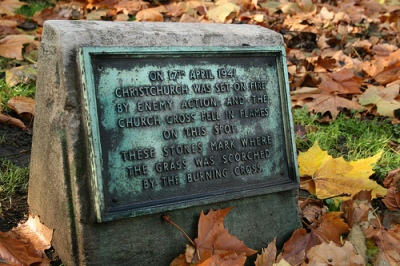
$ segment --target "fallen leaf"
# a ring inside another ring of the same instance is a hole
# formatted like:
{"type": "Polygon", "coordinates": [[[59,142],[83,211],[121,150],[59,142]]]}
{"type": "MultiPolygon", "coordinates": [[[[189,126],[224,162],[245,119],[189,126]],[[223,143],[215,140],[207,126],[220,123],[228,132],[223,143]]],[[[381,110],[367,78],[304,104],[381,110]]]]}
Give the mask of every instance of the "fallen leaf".
{"type": "Polygon", "coordinates": [[[186,257],[185,254],[181,254],[173,260],[170,264],[169,266],[190,266],[191,264],[186,261],[186,257]]]}
{"type": "Polygon", "coordinates": [[[394,99],[399,95],[400,87],[398,84],[394,84],[381,89],[375,86],[370,86],[363,94],[358,97],[360,104],[366,106],[370,104],[377,106],[377,112],[381,115],[385,116],[394,117],[394,111],[400,108],[400,102],[394,99]]]}
{"type": "Polygon", "coordinates": [[[228,254],[224,254],[214,255],[207,259],[197,263],[193,265],[195,266],[243,266],[247,258],[244,254],[240,255],[234,252],[232,252],[228,254]]]}
{"type": "Polygon", "coordinates": [[[324,205],[323,201],[321,200],[312,200],[308,197],[305,201],[301,202],[300,206],[302,218],[305,223],[312,227],[316,227],[316,223],[326,212],[327,214],[327,209],[324,205]]]}
{"type": "Polygon", "coordinates": [[[316,86],[321,90],[328,93],[332,93],[336,95],[339,94],[360,94],[362,93],[359,87],[360,87],[361,79],[355,77],[353,71],[348,69],[344,69],[338,72],[325,74],[320,74],[321,79],[321,83],[316,86]]]}
{"type": "Polygon", "coordinates": [[[41,11],[34,14],[33,19],[38,25],[43,26],[44,22],[47,20],[67,20],[71,18],[72,13],[72,9],[66,8],[53,7],[49,8],[46,8],[41,11]]]}
{"type": "Polygon", "coordinates": [[[400,75],[400,63],[397,64],[386,69],[382,72],[375,76],[374,79],[381,84],[385,85],[391,82],[398,80],[400,75]]]}
{"type": "Polygon", "coordinates": [[[293,95],[291,98],[293,107],[301,107],[306,106],[309,111],[324,114],[329,111],[333,119],[335,119],[341,110],[345,109],[352,110],[357,110],[359,111],[365,109],[357,103],[336,95],[323,93],[317,94],[303,94],[293,95]]]}
{"type": "Polygon", "coordinates": [[[371,200],[372,196],[371,191],[361,191],[353,196],[353,198],[342,203],[340,209],[345,215],[348,224],[351,228],[355,224],[360,224],[369,221],[369,215],[372,211],[371,200]]]}
{"type": "Polygon", "coordinates": [[[164,18],[161,12],[167,12],[167,11],[164,6],[160,6],[160,7],[153,8],[149,8],[141,10],[136,14],[136,21],[144,21],[159,22],[164,21],[164,18]]]}
{"type": "Polygon", "coordinates": [[[26,127],[25,125],[20,119],[14,118],[10,116],[0,113],[0,123],[6,123],[8,124],[24,130],[26,129],[26,127]]]}
{"type": "Polygon", "coordinates": [[[345,265],[352,266],[361,265],[365,265],[364,259],[359,255],[355,251],[353,246],[350,242],[346,241],[343,246],[339,246],[332,242],[326,243],[322,243],[313,247],[307,252],[307,256],[308,262],[301,265],[345,265]]]}
{"type": "Polygon", "coordinates": [[[0,231],[0,260],[2,264],[10,265],[19,266],[31,265],[35,263],[41,263],[40,265],[44,266],[46,265],[50,265],[50,261],[39,256],[31,245],[22,242],[0,231]]]}
{"type": "Polygon", "coordinates": [[[225,22],[226,18],[233,12],[237,15],[239,14],[240,8],[239,6],[233,3],[229,2],[224,2],[224,3],[217,5],[206,13],[208,18],[217,22],[225,22]]]}
{"type": "Polygon", "coordinates": [[[138,0],[139,1],[123,0],[113,7],[117,9],[117,13],[118,12],[122,11],[124,14],[129,15],[135,14],[139,11],[143,9],[143,10],[148,8],[149,7],[149,3],[144,1],[138,0]]]}
{"type": "Polygon", "coordinates": [[[228,230],[224,228],[223,222],[227,213],[234,207],[231,207],[215,211],[210,210],[208,214],[206,215],[202,212],[200,216],[198,228],[198,236],[195,240],[197,250],[200,254],[201,259],[210,257],[213,255],[219,255],[230,254],[232,251],[240,255],[243,253],[247,256],[254,255],[257,251],[249,248],[241,241],[234,236],[231,236],[228,232],[228,230]]]}
{"type": "Polygon", "coordinates": [[[24,59],[22,55],[22,49],[24,44],[34,41],[34,37],[29,35],[8,35],[2,39],[0,39],[0,56],[6,57],[9,58],[14,58],[19,60],[23,60],[24,59]]]}
{"type": "Polygon", "coordinates": [[[308,190],[312,194],[316,195],[318,198],[322,199],[340,195],[344,193],[350,195],[354,195],[362,190],[372,190],[372,198],[376,198],[378,195],[385,196],[387,190],[379,185],[375,181],[368,179],[374,172],[372,169],[374,164],[379,160],[383,152],[380,152],[372,157],[355,161],[348,162],[343,159],[343,157],[333,158],[320,148],[316,141],[313,146],[306,152],[300,152],[298,158],[300,177],[301,175],[301,187],[308,190]],[[305,185],[310,182],[313,185],[305,185]]]}
{"type": "Polygon", "coordinates": [[[391,187],[392,186],[396,187],[397,190],[400,191],[400,168],[390,171],[383,182],[384,186],[387,188],[391,187]]]}
{"type": "Polygon", "coordinates": [[[34,116],[35,112],[35,100],[31,98],[19,96],[20,97],[14,97],[10,99],[7,103],[8,106],[12,109],[19,115],[29,119],[34,116]]]}
{"type": "Polygon", "coordinates": [[[53,229],[49,228],[40,222],[39,217],[32,217],[30,214],[28,220],[24,223],[19,225],[8,232],[7,234],[24,243],[33,246],[37,253],[38,253],[41,257],[45,250],[51,248],[51,242],[53,233],[53,229]]]}
{"type": "Polygon", "coordinates": [[[15,15],[14,11],[19,8],[25,5],[27,5],[27,3],[21,2],[18,0],[2,0],[0,3],[0,14],[5,14],[11,16],[15,15]]]}
{"type": "Polygon", "coordinates": [[[349,232],[349,226],[342,220],[344,219],[339,216],[343,213],[341,212],[330,212],[325,214],[319,219],[319,223],[318,227],[314,230],[317,230],[322,233],[330,240],[334,242],[339,245],[341,244],[341,236],[349,232]]]}
{"type": "Polygon", "coordinates": [[[330,240],[326,236],[317,231],[312,229],[309,234],[303,227],[294,231],[291,237],[284,245],[282,249],[282,258],[286,260],[290,265],[300,265],[304,261],[306,257],[306,253],[314,246],[330,240]]]}
{"type": "Polygon", "coordinates": [[[388,209],[392,211],[396,210],[400,210],[400,191],[396,191],[398,190],[394,187],[390,187],[386,195],[385,199],[382,200],[385,205],[388,209]]]}
{"type": "Polygon", "coordinates": [[[20,83],[24,83],[25,84],[36,80],[37,70],[36,66],[34,65],[24,65],[26,66],[21,66],[12,68],[10,69],[6,69],[6,81],[7,85],[11,87],[16,85],[20,83]]]}
{"type": "Polygon", "coordinates": [[[375,229],[370,226],[365,232],[366,236],[377,244],[380,249],[380,253],[378,256],[380,260],[388,262],[389,263],[385,265],[398,265],[400,262],[400,234],[392,230],[387,230],[383,227],[375,229]]]}
{"type": "Polygon", "coordinates": [[[272,242],[268,244],[267,248],[263,248],[262,251],[261,255],[257,255],[257,258],[255,262],[255,266],[272,266],[275,262],[277,250],[276,247],[276,236],[272,242]]]}

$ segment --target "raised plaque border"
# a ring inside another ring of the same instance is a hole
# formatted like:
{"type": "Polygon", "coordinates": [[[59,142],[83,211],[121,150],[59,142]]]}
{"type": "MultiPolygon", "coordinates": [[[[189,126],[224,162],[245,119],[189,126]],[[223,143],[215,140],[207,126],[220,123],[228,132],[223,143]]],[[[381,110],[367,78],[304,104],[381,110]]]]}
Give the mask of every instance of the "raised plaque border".
{"type": "Polygon", "coordinates": [[[291,110],[285,50],[283,46],[259,47],[217,47],[212,46],[208,47],[83,47],[79,49],[79,62],[81,74],[83,94],[85,105],[85,117],[87,125],[91,172],[92,186],[95,210],[98,222],[103,222],[155,213],[201,205],[273,193],[295,189],[299,188],[299,179],[296,150],[291,110]],[[122,55],[126,57],[154,58],[161,57],[181,57],[185,56],[198,57],[213,57],[217,58],[222,55],[226,56],[232,54],[237,54],[253,56],[269,56],[274,55],[277,61],[277,65],[279,84],[279,91],[282,99],[281,108],[283,118],[285,146],[287,157],[289,178],[282,181],[266,184],[265,186],[249,187],[242,189],[226,189],[220,193],[213,193],[202,196],[198,194],[194,197],[178,197],[163,201],[153,201],[150,205],[128,208],[116,211],[110,210],[105,207],[102,171],[103,166],[101,161],[102,155],[98,113],[97,108],[94,81],[93,68],[91,57],[105,55],[122,55]]]}

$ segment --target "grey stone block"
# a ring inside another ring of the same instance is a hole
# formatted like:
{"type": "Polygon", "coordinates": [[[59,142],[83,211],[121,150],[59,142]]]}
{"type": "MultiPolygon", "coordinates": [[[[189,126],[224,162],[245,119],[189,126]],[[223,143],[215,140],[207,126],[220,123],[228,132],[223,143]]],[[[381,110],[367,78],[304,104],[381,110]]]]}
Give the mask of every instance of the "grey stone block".
{"type": "MultiPolygon", "coordinates": [[[[77,58],[78,48],[86,46],[280,46],[284,43],[280,35],[264,28],[248,25],[149,23],[122,23],[75,21],[48,21],[45,23],[38,64],[37,99],[33,140],[28,201],[31,213],[39,216],[45,225],[54,229],[53,245],[65,265],[168,265],[171,260],[184,251],[186,240],[180,233],[162,220],[160,213],[104,223],[97,223],[94,205],[94,194],[91,182],[91,170],[88,151],[89,147],[84,112],[84,104],[77,58]]],[[[245,242],[247,246],[259,250],[264,247],[277,235],[280,246],[289,238],[293,230],[300,226],[299,214],[297,208],[297,190],[289,191],[177,210],[168,212],[178,224],[182,226],[191,237],[197,237],[197,222],[201,210],[216,209],[231,206],[236,206],[228,215],[225,225],[229,232],[245,242]]]]}

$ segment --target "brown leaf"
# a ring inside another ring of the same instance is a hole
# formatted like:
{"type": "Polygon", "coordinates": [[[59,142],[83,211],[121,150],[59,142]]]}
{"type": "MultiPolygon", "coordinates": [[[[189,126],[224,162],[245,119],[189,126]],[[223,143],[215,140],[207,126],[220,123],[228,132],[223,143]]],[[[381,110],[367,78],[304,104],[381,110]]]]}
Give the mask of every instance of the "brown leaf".
{"type": "Polygon", "coordinates": [[[28,35],[8,35],[2,39],[0,39],[0,56],[6,57],[9,58],[14,58],[19,60],[23,60],[22,51],[24,43],[25,44],[33,41],[35,37],[28,35]]]}
{"type": "Polygon", "coordinates": [[[123,11],[122,12],[127,15],[131,15],[135,14],[139,11],[143,9],[147,9],[149,7],[149,3],[144,1],[138,0],[139,1],[123,0],[122,1],[118,3],[115,7],[117,10],[117,12],[123,11]]]}
{"type": "Polygon", "coordinates": [[[363,107],[357,103],[336,95],[321,93],[319,94],[304,94],[294,95],[291,97],[293,102],[292,105],[293,107],[302,106],[307,106],[308,110],[314,112],[323,114],[327,112],[331,114],[333,119],[335,119],[341,110],[345,109],[352,110],[363,110],[363,107]]]}
{"type": "Polygon", "coordinates": [[[396,187],[397,190],[400,191],[400,168],[393,170],[390,172],[389,172],[387,176],[383,182],[384,186],[387,188],[388,188],[392,186],[396,187]]]}
{"type": "Polygon", "coordinates": [[[15,28],[7,26],[4,26],[0,25],[0,36],[7,35],[15,35],[20,33],[15,29],[15,28]]]}
{"type": "Polygon", "coordinates": [[[136,20],[139,21],[161,22],[164,21],[164,18],[161,12],[167,12],[167,11],[164,6],[158,6],[160,7],[144,9],[139,11],[136,15],[136,20]]]}
{"type": "Polygon", "coordinates": [[[5,115],[1,113],[0,114],[0,123],[6,123],[8,124],[24,130],[26,127],[24,123],[19,119],[11,117],[12,116],[5,115]]]}
{"type": "Polygon", "coordinates": [[[21,97],[14,97],[10,99],[7,103],[8,106],[15,111],[18,115],[27,117],[29,120],[35,113],[35,100],[31,98],[25,97],[19,96],[21,97]]]}
{"type": "Polygon", "coordinates": [[[51,242],[53,233],[53,229],[49,228],[40,222],[39,217],[32,217],[30,214],[28,220],[24,223],[19,225],[8,232],[7,234],[24,243],[31,245],[35,249],[38,254],[42,256],[43,252],[51,247],[51,242]]]}
{"type": "Polygon", "coordinates": [[[337,246],[334,242],[326,243],[322,243],[319,245],[317,245],[310,249],[307,254],[308,263],[304,263],[301,265],[345,265],[352,266],[365,265],[364,259],[359,255],[355,251],[353,245],[349,242],[347,240],[343,246],[337,246]]]}
{"type": "Polygon", "coordinates": [[[386,69],[382,72],[375,76],[374,79],[381,84],[385,85],[391,82],[398,80],[400,75],[400,63],[397,64],[386,69]]]}
{"type": "Polygon", "coordinates": [[[2,264],[23,266],[26,265],[31,265],[35,263],[46,263],[40,265],[50,265],[49,261],[43,258],[37,254],[33,246],[24,243],[0,231],[0,260],[2,264]]]}
{"type": "Polygon", "coordinates": [[[368,222],[369,213],[372,209],[371,202],[372,194],[371,196],[371,191],[362,191],[353,196],[353,198],[342,203],[341,208],[340,208],[347,220],[348,225],[351,227],[357,223],[368,222]]]}
{"type": "Polygon", "coordinates": [[[257,252],[257,251],[249,248],[241,241],[234,236],[231,236],[228,232],[228,230],[224,228],[223,222],[227,213],[234,207],[231,207],[215,211],[210,210],[208,214],[206,215],[202,212],[200,216],[198,228],[198,236],[195,240],[197,250],[200,254],[201,259],[209,257],[213,255],[219,255],[230,254],[232,251],[240,255],[244,253],[249,256],[257,252]]]}
{"type": "Polygon", "coordinates": [[[294,231],[290,239],[284,244],[282,254],[282,258],[286,260],[289,264],[294,265],[299,265],[304,261],[306,257],[306,253],[314,246],[328,241],[328,238],[319,232],[315,230],[311,230],[311,232],[307,234],[307,232],[303,227],[294,231]]]}
{"type": "Polygon", "coordinates": [[[353,71],[348,69],[344,69],[338,72],[325,74],[321,74],[321,83],[317,85],[320,90],[327,93],[340,94],[360,94],[362,93],[359,87],[360,87],[361,79],[355,77],[353,71]]]}
{"type": "Polygon", "coordinates": [[[15,15],[14,11],[22,6],[26,5],[26,3],[21,2],[18,0],[2,0],[0,3],[0,14],[5,14],[11,16],[15,15]]]}
{"type": "Polygon", "coordinates": [[[305,222],[312,227],[315,227],[316,225],[317,220],[325,214],[327,213],[327,209],[324,205],[322,200],[312,200],[308,198],[300,205],[303,222],[304,221],[305,222]]]}
{"type": "Polygon", "coordinates": [[[400,261],[400,234],[393,230],[386,230],[383,226],[378,229],[374,229],[371,225],[366,231],[365,229],[366,236],[377,244],[380,249],[381,255],[385,260],[390,263],[386,265],[397,265],[400,261]]]}
{"type": "Polygon", "coordinates": [[[69,8],[65,8],[53,7],[51,8],[46,8],[44,9],[40,12],[35,13],[33,17],[33,19],[38,25],[43,26],[44,22],[47,20],[67,20],[71,17],[72,11],[73,10],[69,8]]]}
{"type": "Polygon", "coordinates": [[[341,240],[340,240],[342,235],[349,232],[349,226],[345,223],[341,217],[338,217],[343,213],[341,212],[329,212],[322,216],[319,221],[319,226],[315,229],[317,230],[325,235],[328,239],[333,241],[334,242],[339,245],[341,244],[341,240]]]}
{"type": "Polygon", "coordinates": [[[392,211],[396,210],[400,210],[400,191],[396,191],[398,190],[393,186],[389,188],[385,198],[382,200],[387,208],[392,211]]]}

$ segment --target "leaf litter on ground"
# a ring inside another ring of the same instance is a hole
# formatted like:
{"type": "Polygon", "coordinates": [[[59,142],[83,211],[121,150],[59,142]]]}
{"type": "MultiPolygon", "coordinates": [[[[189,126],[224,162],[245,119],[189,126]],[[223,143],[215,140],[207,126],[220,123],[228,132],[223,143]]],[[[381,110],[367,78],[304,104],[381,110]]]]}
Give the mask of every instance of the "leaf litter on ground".
{"type": "MultiPolygon", "coordinates": [[[[16,15],[15,9],[27,4],[16,0],[2,0],[0,4],[0,36],[1,56],[21,60],[30,60],[27,49],[30,43],[34,43],[38,49],[44,21],[51,19],[65,19],[124,20],[149,21],[243,23],[258,25],[269,28],[283,34],[286,46],[293,107],[307,107],[310,113],[320,113],[327,122],[336,119],[339,114],[353,109],[364,116],[371,115],[392,117],[392,123],[400,123],[400,96],[398,91],[400,66],[399,32],[400,24],[399,12],[400,8],[398,1],[382,5],[385,1],[378,2],[363,0],[355,2],[350,0],[321,3],[316,1],[304,0],[290,2],[284,1],[248,0],[208,1],[149,2],[143,1],[94,1],[54,2],[54,6],[39,11],[32,18],[16,15]],[[17,31],[17,26],[31,19],[37,26],[35,30],[25,31],[22,26],[17,31]]],[[[335,245],[341,249],[338,243],[338,233],[333,237],[325,234],[323,228],[336,221],[347,221],[351,234],[358,224],[363,225],[363,235],[366,225],[369,229],[367,236],[382,249],[375,259],[375,263],[399,263],[399,251],[388,246],[400,246],[398,242],[399,226],[393,223],[390,228],[382,228],[369,200],[356,194],[353,199],[342,204],[343,214],[328,214],[323,202],[303,201],[303,219],[306,223],[306,228],[293,234],[307,247],[307,251],[313,250],[313,254],[301,249],[294,260],[290,255],[288,260],[304,262],[300,259],[307,258],[308,264],[320,262],[314,260],[315,249],[325,254],[326,249],[335,250],[335,245]],[[315,219],[311,218],[314,213],[315,219]]],[[[327,188],[343,185],[343,178],[355,174],[367,185],[357,189],[353,187],[347,194],[353,194],[360,189],[372,189],[374,197],[384,195],[386,190],[367,181],[371,171],[370,165],[378,159],[378,155],[357,162],[346,162],[339,158],[327,158],[320,154],[328,170],[316,169],[307,179],[312,192],[322,197],[337,193],[337,188],[332,190],[327,188]],[[333,171],[335,178],[325,175],[328,171],[333,171]],[[360,167],[363,173],[355,173],[353,169],[360,167]]],[[[242,262],[245,257],[235,252],[229,252],[207,258],[204,265],[242,262]]],[[[397,210],[399,187],[392,182],[388,189],[384,202],[388,208],[397,210]]],[[[345,255],[336,255],[340,252],[359,258],[352,253],[350,243],[345,241],[346,249],[335,252],[336,257],[326,257],[325,260],[343,259],[345,255]]],[[[1,121],[25,128],[23,124],[6,115],[0,114],[1,121]]],[[[279,265],[285,263],[284,259],[277,260],[269,259],[268,265],[279,265]]],[[[187,255],[195,257],[193,246],[187,250],[187,255]]],[[[344,233],[346,226],[339,222],[344,233]]],[[[286,247],[286,255],[289,249],[289,243],[286,247]]],[[[205,247],[202,253],[207,254],[205,247]]]]}

